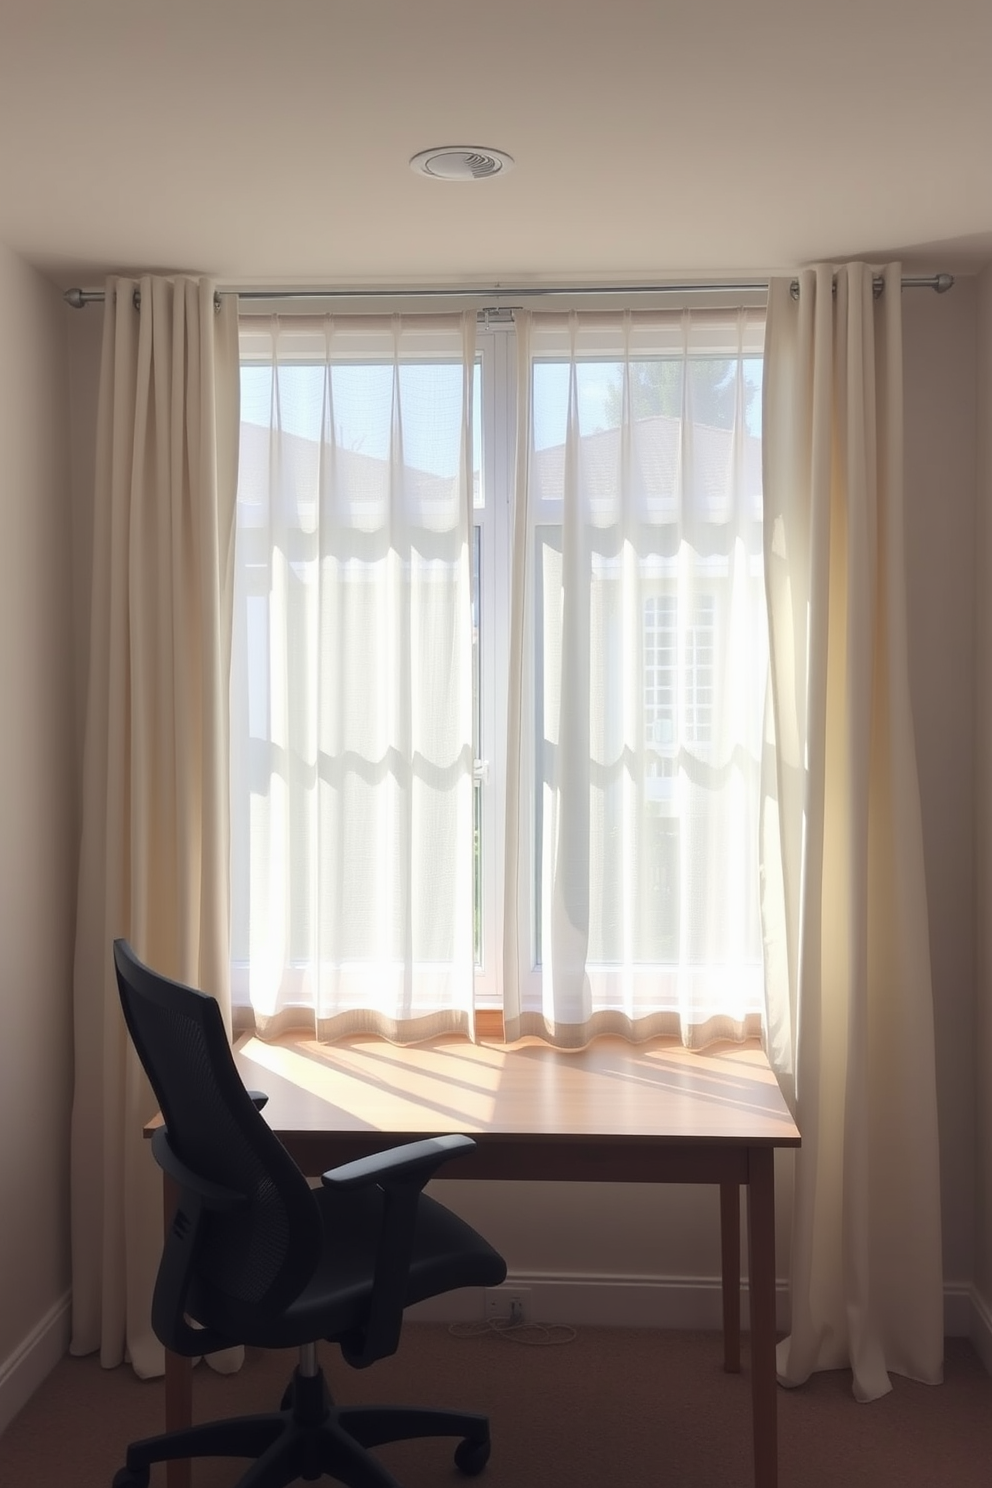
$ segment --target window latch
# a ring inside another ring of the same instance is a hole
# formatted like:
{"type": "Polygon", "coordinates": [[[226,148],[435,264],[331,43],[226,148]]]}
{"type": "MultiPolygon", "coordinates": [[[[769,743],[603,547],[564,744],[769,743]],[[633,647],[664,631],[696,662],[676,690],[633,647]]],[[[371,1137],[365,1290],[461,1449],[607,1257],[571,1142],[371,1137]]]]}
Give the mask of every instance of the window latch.
{"type": "Polygon", "coordinates": [[[490,764],[488,760],[475,759],[473,765],[473,779],[477,781],[488,783],[490,776],[490,764]]]}

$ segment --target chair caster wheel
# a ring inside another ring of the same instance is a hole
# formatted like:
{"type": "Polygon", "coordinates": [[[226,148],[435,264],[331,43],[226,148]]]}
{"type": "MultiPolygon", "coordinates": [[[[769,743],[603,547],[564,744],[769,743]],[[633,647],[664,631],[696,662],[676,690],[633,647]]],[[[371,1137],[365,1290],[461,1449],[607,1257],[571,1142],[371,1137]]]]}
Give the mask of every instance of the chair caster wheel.
{"type": "Polygon", "coordinates": [[[150,1480],[150,1468],[132,1469],[124,1467],[114,1475],[112,1488],[148,1488],[150,1480]]]}
{"type": "Polygon", "coordinates": [[[480,1473],[488,1462],[491,1452],[491,1443],[488,1437],[483,1441],[479,1442],[468,1439],[462,1441],[455,1450],[454,1457],[455,1466],[465,1475],[474,1476],[480,1473]]]}

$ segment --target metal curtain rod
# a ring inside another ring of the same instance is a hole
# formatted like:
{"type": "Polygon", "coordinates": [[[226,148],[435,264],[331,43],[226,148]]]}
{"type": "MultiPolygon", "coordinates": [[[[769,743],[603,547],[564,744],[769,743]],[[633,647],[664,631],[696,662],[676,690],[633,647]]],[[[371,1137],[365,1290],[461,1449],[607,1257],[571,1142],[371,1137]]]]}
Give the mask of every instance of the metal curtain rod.
{"type": "MultiPolygon", "coordinates": [[[[498,296],[527,297],[599,295],[687,294],[713,292],[767,292],[768,280],[756,281],[741,281],[581,286],[514,286],[464,287],[338,289],[300,288],[250,289],[227,288],[216,291],[215,304],[219,309],[220,295],[235,295],[239,300],[324,299],[468,298],[498,296]]],[[[930,276],[902,277],[902,288],[929,288],[938,293],[945,293],[954,285],[954,277],[947,272],[930,276]]],[[[104,290],[69,288],[62,297],[73,308],[81,309],[92,303],[104,303],[104,290]]],[[[874,277],[875,294],[881,293],[883,281],[880,275],[874,277]]],[[[140,291],[136,288],[133,296],[136,308],[140,305],[140,291]]],[[[798,295],[798,280],[792,280],[793,296],[798,295]]]]}

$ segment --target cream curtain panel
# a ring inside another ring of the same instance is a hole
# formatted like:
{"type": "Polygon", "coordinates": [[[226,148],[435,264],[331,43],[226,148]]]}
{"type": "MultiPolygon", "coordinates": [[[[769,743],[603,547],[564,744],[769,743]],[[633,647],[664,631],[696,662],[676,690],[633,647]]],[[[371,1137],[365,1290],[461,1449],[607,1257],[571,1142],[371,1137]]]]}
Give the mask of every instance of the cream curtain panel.
{"type": "Polygon", "coordinates": [[[875,300],[871,266],[804,270],[795,300],[785,279],[771,285],[765,353],[764,428],[765,545],[775,746],[768,749],[763,833],[769,1053],[803,1134],[796,1172],[791,1265],[792,1333],[779,1347],[780,1379],[794,1386],[815,1370],[851,1366],[856,1397],[871,1400],[890,1389],[889,1371],[936,1383],[942,1370],[942,1271],[933,1016],[920,806],[908,681],[903,531],[900,265],[885,268],[883,294],[875,300]]]}
{"type": "Polygon", "coordinates": [[[145,277],[107,281],[99,400],[88,678],[75,966],[75,1092],[72,1119],[72,1352],[99,1352],[105,1366],[129,1357],[139,1376],[161,1373],[164,1353],[150,1326],[151,1295],[162,1235],[161,1178],[140,1131],[156,1105],[126,1036],[112,964],[112,940],[123,934],[157,970],[211,992],[229,1009],[228,689],[239,390],[236,308],[229,299],[217,313],[210,281],[145,277]]]}
{"type": "Polygon", "coordinates": [[[580,1047],[602,1032],[643,1040],[664,1033],[697,1047],[714,1038],[740,1038],[759,1033],[763,983],[758,881],[759,768],[767,651],[761,539],[760,432],[753,415],[763,338],[762,310],[518,314],[518,401],[509,677],[504,999],[507,1038],[533,1034],[563,1047],[580,1047]]]}
{"type": "Polygon", "coordinates": [[[264,1035],[299,1026],[324,1040],[364,1031],[402,1042],[453,1031],[472,1036],[474,1025],[472,532],[475,315],[242,319],[243,388],[232,687],[233,976],[236,1016],[264,1035]]]}

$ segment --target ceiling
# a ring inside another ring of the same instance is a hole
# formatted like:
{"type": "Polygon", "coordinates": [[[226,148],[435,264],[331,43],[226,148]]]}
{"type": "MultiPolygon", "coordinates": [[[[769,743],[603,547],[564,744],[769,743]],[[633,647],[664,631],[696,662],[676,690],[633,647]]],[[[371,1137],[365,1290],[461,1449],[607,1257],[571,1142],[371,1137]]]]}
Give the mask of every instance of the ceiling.
{"type": "Polygon", "coordinates": [[[761,274],[821,259],[901,257],[909,265],[965,272],[992,260],[992,9],[991,0],[944,0],[938,7],[878,0],[477,0],[0,0],[0,238],[63,286],[99,284],[107,271],[202,271],[230,285],[380,285],[610,282],[761,274]],[[419,150],[446,143],[490,146],[515,156],[515,169],[488,182],[445,183],[414,176],[407,162],[419,150]]]}

